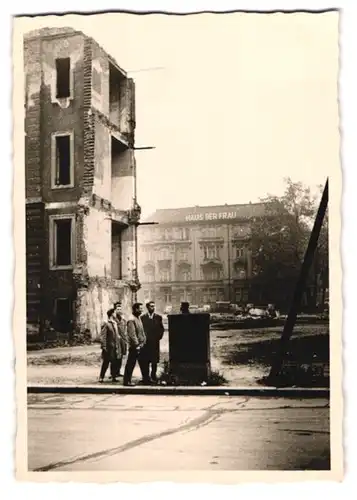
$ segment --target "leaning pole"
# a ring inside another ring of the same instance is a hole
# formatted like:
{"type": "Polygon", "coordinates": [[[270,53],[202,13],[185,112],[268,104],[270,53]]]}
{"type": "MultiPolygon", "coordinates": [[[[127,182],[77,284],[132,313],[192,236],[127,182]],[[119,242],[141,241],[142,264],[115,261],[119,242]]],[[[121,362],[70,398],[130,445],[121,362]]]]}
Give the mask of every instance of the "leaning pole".
{"type": "Polygon", "coordinates": [[[275,382],[280,375],[288,343],[291,337],[296,321],[297,315],[301,301],[302,295],[304,291],[309,271],[312,264],[321,229],[328,203],[328,178],[327,178],[314,224],[301,268],[299,277],[297,281],[290,309],[285,323],[280,342],[275,358],[273,361],[267,381],[275,382]]]}

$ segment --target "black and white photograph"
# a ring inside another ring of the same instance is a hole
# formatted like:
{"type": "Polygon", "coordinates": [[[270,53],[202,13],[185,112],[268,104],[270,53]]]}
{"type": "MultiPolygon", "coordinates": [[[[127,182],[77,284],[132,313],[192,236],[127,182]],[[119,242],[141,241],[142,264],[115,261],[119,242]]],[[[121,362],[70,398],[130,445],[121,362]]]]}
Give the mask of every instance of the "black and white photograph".
{"type": "Polygon", "coordinates": [[[17,267],[15,317],[18,411],[23,411],[17,438],[17,475],[32,481],[75,480],[97,481],[99,477],[128,477],[129,472],[141,474],[206,472],[209,478],[226,471],[238,479],[250,473],[269,481],[293,472],[296,479],[342,479],[342,396],[341,392],[342,286],[340,251],[340,214],[341,180],[339,120],[339,11],[317,12],[241,12],[176,15],[163,12],[141,14],[127,12],[18,16],[13,19],[15,149],[16,251],[17,267]]]}

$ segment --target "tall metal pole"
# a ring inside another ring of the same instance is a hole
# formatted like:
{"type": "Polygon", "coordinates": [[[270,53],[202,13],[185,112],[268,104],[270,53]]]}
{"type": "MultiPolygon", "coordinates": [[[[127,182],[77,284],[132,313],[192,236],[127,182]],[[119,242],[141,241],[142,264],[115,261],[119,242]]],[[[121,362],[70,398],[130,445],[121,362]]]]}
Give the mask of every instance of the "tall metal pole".
{"type": "Polygon", "coordinates": [[[232,299],[231,296],[231,246],[230,226],[228,221],[227,226],[227,237],[228,261],[228,297],[230,303],[232,299]]]}
{"type": "Polygon", "coordinates": [[[297,281],[293,298],[289,313],[285,323],[281,338],[280,345],[268,377],[272,381],[278,377],[281,371],[286,350],[289,341],[292,334],[301,300],[310,268],[313,260],[319,237],[323,221],[326,211],[328,203],[328,179],[327,179],[321,199],[318,211],[310,237],[307,249],[306,250],[299,277],[297,281]]]}
{"type": "MultiPolygon", "coordinates": [[[[138,265],[138,227],[140,224],[139,220],[134,226],[134,248],[135,270],[135,278],[137,282],[139,278],[138,265]]],[[[133,199],[135,209],[137,206],[137,171],[136,160],[135,155],[133,159],[134,167],[134,195],[133,199]]],[[[133,151],[142,150],[150,150],[155,149],[155,146],[134,146],[130,149],[133,151]]],[[[134,301],[137,302],[137,288],[134,293],[134,301]]]]}

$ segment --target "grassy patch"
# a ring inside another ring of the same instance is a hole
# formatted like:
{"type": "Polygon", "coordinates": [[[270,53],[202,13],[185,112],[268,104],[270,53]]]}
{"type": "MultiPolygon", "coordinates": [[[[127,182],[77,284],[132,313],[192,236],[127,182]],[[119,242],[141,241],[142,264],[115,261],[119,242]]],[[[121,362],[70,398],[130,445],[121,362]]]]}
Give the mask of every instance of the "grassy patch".
{"type": "MultiPolygon", "coordinates": [[[[258,382],[263,385],[278,386],[285,387],[289,386],[310,387],[329,387],[329,334],[320,332],[307,335],[295,335],[290,341],[284,360],[282,372],[277,379],[270,380],[263,378],[258,382]]],[[[238,343],[231,344],[228,349],[222,350],[220,355],[223,365],[234,366],[237,371],[241,367],[249,365],[253,367],[261,367],[265,369],[271,366],[274,360],[280,346],[280,335],[275,337],[271,336],[265,339],[260,338],[259,341],[251,339],[238,343]]]]}
{"type": "MultiPolygon", "coordinates": [[[[280,342],[280,338],[269,338],[264,340],[234,344],[226,353],[220,354],[224,363],[235,365],[244,364],[259,364],[265,366],[271,365],[279,348],[280,342]]],[[[315,334],[298,337],[298,336],[292,338],[289,345],[289,350],[287,354],[287,358],[301,364],[308,364],[314,361],[329,363],[329,334],[315,334]]]]}

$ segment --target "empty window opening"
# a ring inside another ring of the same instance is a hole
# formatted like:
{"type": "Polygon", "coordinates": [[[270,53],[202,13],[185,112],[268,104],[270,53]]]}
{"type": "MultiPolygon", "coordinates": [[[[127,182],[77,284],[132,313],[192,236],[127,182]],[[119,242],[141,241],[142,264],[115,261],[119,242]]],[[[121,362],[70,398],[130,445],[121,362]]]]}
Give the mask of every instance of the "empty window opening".
{"type": "Polygon", "coordinates": [[[92,73],[92,87],[95,92],[100,95],[102,94],[102,76],[100,72],[95,68],[93,66],[92,73]]]}
{"type": "Polygon", "coordinates": [[[131,153],[123,143],[112,136],[111,139],[111,177],[112,181],[111,186],[111,195],[113,206],[116,208],[126,210],[132,204],[132,196],[129,191],[126,182],[127,177],[133,174],[132,168],[131,153]]]}
{"type": "Polygon", "coordinates": [[[112,278],[118,280],[122,279],[122,242],[121,244],[122,238],[122,227],[116,222],[112,221],[112,263],[111,268],[112,278]]]}
{"type": "Polygon", "coordinates": [[[66,333],[70,332],[72,328],[73,314],[73,308],[72,301],[68,298],[56,298],[55,301],[55,309],[54,313],[55,321],[55,327],[58,331],[62,333],[66,333]]]}
{"type": "Polygon", "coordinates": [[[112,176],[116,177],[121,175],[123,169],[126,169],[128,159],[127,155],[128,151],[128,147],[118,140],[113,136],[111,136],[111,152],[112,172],[112,176]]]}
{"type": "Polygon", "coordinates": [[[55,140],[56,146],[56,167],[55,186],[66,186],[71,184],[71,139],[70,135],[62,135],[60,136],[56,136],[55,140]]]}
{"type": "Polygon", "coordinates": [[[114,124],[119,125],[120,121],[120,109],[121,107],[125,83],[125,77],[114,65],[110,64],[109,67],[109,103],[110,119],[114,124]]]}
{"type": "Polygon", "coordinates": [[[70,58],[60,58],[56,60],[56,98],[66,98],[70,97],[70,58]]]}
{"type": "Polygon", "coordinates": [[[54,266],[68,266],[72,265],[72,219],[66,219],[63,218],[54,220],[54,266]]]}

